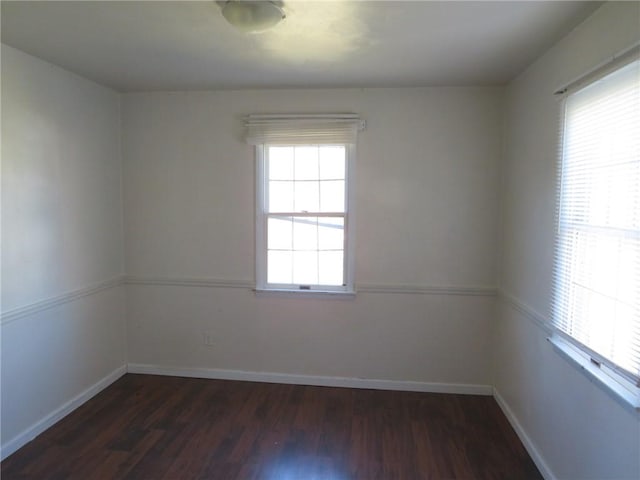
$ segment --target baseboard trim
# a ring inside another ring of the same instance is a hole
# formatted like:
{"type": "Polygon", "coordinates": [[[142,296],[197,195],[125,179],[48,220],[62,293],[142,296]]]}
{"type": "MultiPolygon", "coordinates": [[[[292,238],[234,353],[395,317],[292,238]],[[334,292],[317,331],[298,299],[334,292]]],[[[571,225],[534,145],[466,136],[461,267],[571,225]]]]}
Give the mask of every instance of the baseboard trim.
{"type": "Polygon", "coordinates": [[[507,403],[494,386],[493,391],[493,395],[496,401],[513,428],[545,480],[557,480],[557,478],[547,464],[532,440],[528,435],[507,403]]]}
{"type": "Polygon", "coordinates": [[[13,438],[0,447],[0,460],[3,460],[46,430],[110,385],[127,373],[126,365],[119,367],[85,390],[13,438]]]}
{"type": "Polygon", "coordinates": [[[489,396],[493,394],[493,387],[489,385],[436,383],[341,377],[285,374],[278,373],[200,368],[189,368],[130,363],[127,369],[128,373],[174,376],[184,377],[274,383],[319,386],[356,388],[361,389],[391,390],[436,393],[484,395],[489,396]]]}
{"type": "Polygon", "coordinates": [[[33,314],[51,308],[115,287],[124,283],[124,276],[118,276],[108,280],[68,292],[23,306],[0,313],[0,325],[4,325],[33,314]]]}

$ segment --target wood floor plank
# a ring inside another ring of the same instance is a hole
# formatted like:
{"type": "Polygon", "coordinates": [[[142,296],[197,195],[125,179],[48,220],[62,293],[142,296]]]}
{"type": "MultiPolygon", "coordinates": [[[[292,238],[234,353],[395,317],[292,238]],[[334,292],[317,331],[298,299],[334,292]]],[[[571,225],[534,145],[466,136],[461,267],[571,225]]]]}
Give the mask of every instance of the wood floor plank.
{"type": "Polygon", "coordinates": [[[48,479],[209,480],[395,480],[460,479],[500,480],[507,479],[538,480],[542,477],[493,398],[484,396],[434,394],[240,382],[128,374],[2,462],[0,472],[2,480],[48,479]]]}

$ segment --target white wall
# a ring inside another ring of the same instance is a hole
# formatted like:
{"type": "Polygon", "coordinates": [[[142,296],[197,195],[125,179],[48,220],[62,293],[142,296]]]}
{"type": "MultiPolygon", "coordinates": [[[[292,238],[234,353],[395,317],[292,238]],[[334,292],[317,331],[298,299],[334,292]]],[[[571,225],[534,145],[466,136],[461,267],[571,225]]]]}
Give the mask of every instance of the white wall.
{"type": "Polygon", "coordinates": [[[640,416],[625,408],[552,350],[543,328],[534,320],[543,321],[548,318],[551,291],[559,103],[553,96],[554,91],[640,40],[640,4],[636,2],[620,3],[607,3],[512,82],[507,89],[505,115],[505,149],[503,171],[503,254],[500,286],[506,294],[500,309],[495,334],[494,385],[547,465],[550,475],[568,479],[640,479],[640,416]]]}
{"type": "Polygon", "coordinates": [[[422,89],[363,89],[239,91],[128,94],[123,96],[123,153],[124,157],[126,268],[137,284],[128,286],[129,362],[154,366],[214,369],[458,384],[489,385],[489,341],[495,307],[491,289],[496,281],[497,212],[502,96],[501,88],[426,88],[422,89]],[[250,290],[254,276],[254,157],[252,148],[242,143],[242,116],[251,113],[337,112],[356,112],[367,120],[367,129],[359,136],[356,172],[356,284],[363,290],[352,300],[258,297],[250,290]],[[209,348],[203,345],[203,331],[212,331],[216,343],[209,348]],[[472,287],[465,296],[452,287],[472,287]],[[441,294],[432,294],[433,287],[445,287],[441,294]],[[386,293],[371,292],[373,284],[386,293]]]}
{"type": "Polygon", "coordinates": [[[120,102],[116,93],[14,49],[2,45],[2,312],[1,439],[4,457],[63,409],[65,404],[125,364],[124,298],[121,283],[123,260],[122,195],[120,141],[120,102]]]}

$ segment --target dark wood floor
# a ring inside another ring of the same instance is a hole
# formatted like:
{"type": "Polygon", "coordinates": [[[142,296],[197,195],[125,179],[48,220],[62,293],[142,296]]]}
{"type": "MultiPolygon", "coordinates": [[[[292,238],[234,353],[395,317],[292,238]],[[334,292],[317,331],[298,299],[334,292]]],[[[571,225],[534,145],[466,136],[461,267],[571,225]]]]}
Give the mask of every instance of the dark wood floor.
{"type": "Polygon", "coordinates": [[[538,479],[542,478],[493,398],[482,396],[430,394],[208,380],[128,374],[4,461],[1,466],[1,479],[221,479],[301,480],[446,479],[538,479]]]}

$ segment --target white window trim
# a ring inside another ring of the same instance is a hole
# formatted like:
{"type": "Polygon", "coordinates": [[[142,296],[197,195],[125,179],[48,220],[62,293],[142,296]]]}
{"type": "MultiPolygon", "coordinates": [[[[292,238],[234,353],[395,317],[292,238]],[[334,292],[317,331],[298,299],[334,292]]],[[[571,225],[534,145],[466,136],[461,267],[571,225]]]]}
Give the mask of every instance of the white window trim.
{"type": "Polygon", "coordinates": [[[554,332],[548,339],[555,351],[579,369],[595,384],[614,397],[620,403],[624,406],[631,409],[640,415],[640,391],[636,385],[624,377],[618,374],[603,363],[599,363],[593,360],[591,356],[571,342],[558,332],[554,332]]]}
{"type": "Polygon", "coordinates": [[[355,280],[354,276],[355,266],[355,174],[356,148],[355,144],[344,144],[346,157],[345,162],[345,185],[346,189],[344,223],[345,245],[344,253],[345,259],[344,267],[345,285],[339,286],[284,284],[267,284],[267,215],[265,211],[266,178],[265,171],[265,144],[255,145],[256,167],[256,242],[255,246],[256,268],[256,286],[255,291],[260,294],[268,294],[291,295],[297,297],[338,297],[347,298],[355,296],[355,280]]]}

